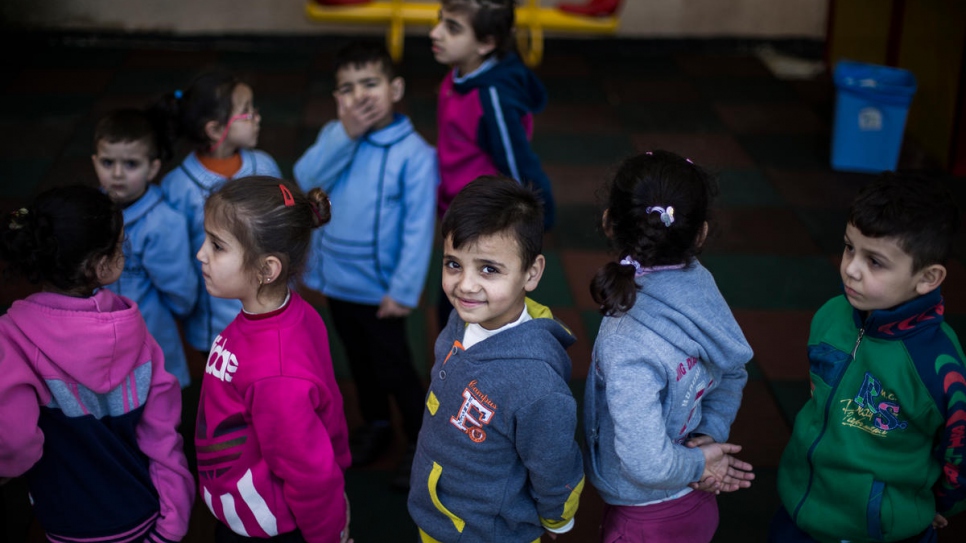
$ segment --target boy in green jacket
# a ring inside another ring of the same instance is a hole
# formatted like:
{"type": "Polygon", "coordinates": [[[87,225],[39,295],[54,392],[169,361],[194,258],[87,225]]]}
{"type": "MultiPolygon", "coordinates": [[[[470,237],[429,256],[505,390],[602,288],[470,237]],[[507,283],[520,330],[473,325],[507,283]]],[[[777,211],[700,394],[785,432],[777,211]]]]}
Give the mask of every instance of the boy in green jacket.
{"type": "Polygon", "coordinates": [[[850,210],[840,271],[845,293],[827,302],[813,318],[808,345],[812,396],[796,417],[791,439],[782,456],[778,474],[778,488],[783,507],[772,521],[769,542],[923,542],[936,540],[936,529],[947,525],[947,517],[963,509],[966,490],[962,461],[966,448],[966,371],[962,349],[953,330],[943,321],[944,303],[939,288],[948,273],[944,264],[951,254],[959,222],[958,211],[950,194],[940,184],[887,173],[862,190],[850,210]]]}

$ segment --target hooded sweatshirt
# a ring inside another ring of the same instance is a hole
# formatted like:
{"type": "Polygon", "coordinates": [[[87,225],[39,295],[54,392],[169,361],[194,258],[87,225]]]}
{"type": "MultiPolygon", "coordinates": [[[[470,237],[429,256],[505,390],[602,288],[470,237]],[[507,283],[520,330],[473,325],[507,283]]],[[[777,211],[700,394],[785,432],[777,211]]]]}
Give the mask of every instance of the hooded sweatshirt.
{"type": "Polygon", "coordinates": [[[442,216],[458,192],[467,184],[479,176],[500,174],[539,189],[545,208],[545,227],[550,228],[554,222],[554,202],[550,182],[529,142],[533,132],[533,114],[542,111],[547,101],[546,90],[540,81],[522,62],[516,54],[512,53],[499,60],[492,57],[471,73],[461,76],[455,69],[446,76],[441,86],[438,104],[438,131],[437,146],[441,182],[438,192],[438,215],[442,216]]]}
{"type": "Polygon", "coordinates": [[[604,317],[597,337],[585,392],[585,425],[588,476],[606,503],[614,505],[640,505],[669,499],[686,493],[688,483],[699,481],[705,466],[701,449],[685,447],[684,442],[693,434],[709,435],[717,442],[726,442],[748,377],[745,367],[753,353],[709,272],[695,260],[688,267],[654,272],[637,278],[637,300],[626,314],[604,317]]]}
{"type": "Polygon", "coordinates": [[[553,319],[548,308],[527,300],[527,310],[533,318],[464,349],[461,343],[466,326],[455,310],[435,345],[436,362],[431,370],[431,383],[413,465],[408,505],[410,514],[419,528],[439,542],[533,542],[547,529],[567,527],[575,514],[583,484],[582,458],[574,437],[576,426],[576,404],[568,385],[572,366],[565,349],[576,340],[568,329],[553,319]]]}
{"type": "Polygon", "coordinates": [[[410,119],[397,113],[390,125],[355,139],[349,137],[340,121],[332,121],[321,130],[316,141],[294,165],[294,176],[305,192],[317,186],[326,192],[332,204],[332,220],[313,234],[313,261],[303,279],[305,285],[336,299],[360,304],[379,305],[386,294],[398,303],[408,307],[417,307],[428,270],[435,225],[435,193],[439,180],[436,152],[414,129],[410,119]]]}
{"type": "Polygon", "coordinates": [[[180,419],[181,398],[177,380],[165,371],[162,352],[147,330],[136,304],[103,288],[90,298],[78,298],[52,293],[39,293],[13,303],[7,314],[0,318],[0,477],[26,476],[36,514],[52,542],[79,542],[178,541],[186,534],[195,488],[176,429],[180,419]]]}
{"type": "MultiPolygon", "coordinates": [[[[191,256],[194,262],[196,277],[201,278],[201,264],[195,257],[205,240],[204,223],[204,206],[208,197],[229,179],[207,169],[203,165],[194,151],[187,156],[180,165],[165,176],[161,183],[165,198],[172,208],[184,215],[187,219],[191,256]]],[[[234,318],[241,311],[241,303],[236,299],[215,298],[209,295],[203,281],[198,280],[197,304],[185,323],[185,333],[188,343],[197,350],[208,352],[212,346],[215,338],[234,318]]],[[[261,175],[281,177],[281,173],[274,159],[265,152],[254,149],[240,149],[239,154],[242,160],[242,167],[232,178],[261,175]]]]}

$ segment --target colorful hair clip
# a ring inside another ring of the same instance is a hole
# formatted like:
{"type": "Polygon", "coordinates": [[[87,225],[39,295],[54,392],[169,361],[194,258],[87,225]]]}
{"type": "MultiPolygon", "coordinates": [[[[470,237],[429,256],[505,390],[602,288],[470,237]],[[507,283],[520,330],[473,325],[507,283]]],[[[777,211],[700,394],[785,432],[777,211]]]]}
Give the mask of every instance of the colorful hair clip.
{"type": "Polygon", "coordinates": [[[660,218],[663,223],[666,227],[670,227],[674,220],[674,210],[672,206],[667,206],[666,208],[658,206],[652,206],[646,208],[646,213],[656,212],[660,213],[660,218]]]}
{"type": "Polygon", "coordinates": [[[176,89],[173,93],[173,95],[176,100],[180,100],[183,96],[183,91],[179,89],[176,89]]]}
{"type": "Polygon", "coordinates": [[[635,277],[640,277],[644,275],[646,271],[635,259],[628,255],[623,258],[618,264],[625,266],[629,266],[635,268],[635,277]]]}
{"type": "Polygon", "coordinates": [[[9,229],[13,230],[17,230],[22,229],[24,225],[18,221],[27,216],[29,212],[26,208],[21,208],[10,213],[11,217],[9,229]]]}

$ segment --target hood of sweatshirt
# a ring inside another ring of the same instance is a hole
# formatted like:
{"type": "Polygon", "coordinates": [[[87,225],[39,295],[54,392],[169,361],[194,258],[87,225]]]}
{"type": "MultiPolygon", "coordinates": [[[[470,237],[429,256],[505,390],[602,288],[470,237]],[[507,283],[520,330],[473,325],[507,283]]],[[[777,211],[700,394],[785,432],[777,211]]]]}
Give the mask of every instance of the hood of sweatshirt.
{"type": "MultiPolygon", "coordinates": [[[[576,341],[574,334],[562,323],[554,318],[549,308],[527,298],[525,306],[533,319],[498,333],[475,345],[466,351],[464,356],[481,362],[507,360],[524,363],[529,362],[547,364],[566,381],[570,380],[572,365],[566,349],[576,341]]],[[[457,335],[445,340],[444,349],[449,349],[455,341],[462,339],[466,324],[459,318],[458,312],[454,310],[451,314],[449,324],[445,330],[457,335]]]]}
{"type": "Polygon", "coordinates": [[[729,307],[721,295],[710,272],[696,260],[686,267],[650,273],[636,279],[639,289],[636,302],[627,315],[653,331],[673,345],[697,345],[702,360],[723,369],[744,365],[752,357],[752,352],[741,330],[733,318],[729,307]]]}
{"type": "Polygon", "coordinates": [[[395,113],[392,122],[387,126],[378,130],[367,133],[365,137],[371,144],[380,147],[389,147],[397,143],[411,134],[414,130],[413,126],[409,118],[399,113],[395,113]]]}
{"type": "MultiPolygon", "coordinates": [[[[39,293],[13,303],[7,314],[23,335],[17,342],[25,340],[37,348],[43,359],[35,361],[42,372],[45,362],[97,393],[105,393],[115,388],[126,378],[135,366],[146,361],[138,354],[143,351],[148,334],[144,321],[135,303],[106,289],[101,289],[93,297],[79,298],[53,293],[39,293]]],[[[23,345],[25,352],[33,352],[29,345],[23,345]]]]}
{"type": "Polygon", "coordinates": [[[478,69],[467,76],[457,77],[454,69],[451,74],[454,79],[454,89],[459,93],[464,94],[474,89],[489,87],[496,87],[502,100],[511,105],[515,105],[521,110],[536,113],[542,111],[547,102],[547,93],[544,86],[532,71],[525,66],[517,54],[511,53],[499,60],[488,60],[478,69]]]}

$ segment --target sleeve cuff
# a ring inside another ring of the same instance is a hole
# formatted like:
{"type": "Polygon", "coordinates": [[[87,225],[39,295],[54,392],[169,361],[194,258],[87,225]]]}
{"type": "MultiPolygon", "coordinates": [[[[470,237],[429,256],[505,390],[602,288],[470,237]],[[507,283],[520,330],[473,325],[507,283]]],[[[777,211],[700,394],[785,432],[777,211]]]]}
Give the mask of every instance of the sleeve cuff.
{"type": "Polygon", "coordinates": [[[555,528],[548,527],[546,523],[547,521],[541,518],[541,523],[546,530],[552,533],[559,534],[567,533],[574,527],[575,523],[575,519],[571,518],[567,523],[562,526],[555,528]]]}

